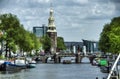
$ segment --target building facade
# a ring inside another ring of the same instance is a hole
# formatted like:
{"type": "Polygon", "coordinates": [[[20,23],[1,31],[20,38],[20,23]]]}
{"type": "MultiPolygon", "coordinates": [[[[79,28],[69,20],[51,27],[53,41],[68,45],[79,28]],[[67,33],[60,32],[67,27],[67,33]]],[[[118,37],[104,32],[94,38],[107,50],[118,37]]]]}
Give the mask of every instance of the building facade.
{"type": "Polygon", "coordinates": [[[101,51],[97,48],[99,48],[98,45],[98,41],[87,40],[83,39],[82,41],[84,42],[64,42],[66,47],[67,47],[67,52],[70,53],[78,53],[79,51],[85,53],[83,54],[97,53],[101,51]]]}
{"type": "Polygon", "coordinates": [[[52,43],[50,50],[50,51],[52,54],[56,53],[57,45],[57,34],[56,27],[54,23],[54,19],[53,12],[54,12],[52,8],[50,10],[50,15],[48,19],[48,26],[47,33],[51,40],[51,45],[52,43]]]}
{"type": "Polygon", "coordinates": [[[87,47],[86,48],[86,52],[91,53],[99,52],[99,51],[98,47],[99,49],[98,45],[98,41],[87,40],[83,39],[83,46],[87,47]]]}
{"type": "Polygon", "coordinates": [[[43,25],[41,26],[43,27],[37,26],[33,27],[33,33],[39,38],[45,35],[46,35],[47,31],[47,26],[43,25]]]}
{"type": "Polygon", "coordinates": [[[66,53],[75,53],[82,52],[83,42],[64,42],[67,49],[66,48],[66,53]]]}

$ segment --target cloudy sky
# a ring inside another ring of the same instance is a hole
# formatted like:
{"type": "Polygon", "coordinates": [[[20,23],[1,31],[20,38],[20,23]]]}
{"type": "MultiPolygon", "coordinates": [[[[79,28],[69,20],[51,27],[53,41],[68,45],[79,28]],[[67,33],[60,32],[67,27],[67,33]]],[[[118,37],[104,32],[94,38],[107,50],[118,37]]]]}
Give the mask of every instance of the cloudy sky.
{"type": "Polygon", "coordinates": [[[42,24],[48,25],[48,19],[49,15],[50,5],[52,3],[54,11],[55,23],[57,30],[58,36],[62,36],[63,37],[65,41],[81,41],[81,39],[93,40],[98,41],[99,39],[100,34],[103,28],[104,24],[109,23],[113,17],[115,17],[120,16],[120,9],[119,4],[120,6],[120,0],[0,0],[0,12],[1,14],[6,13],[11,13],[17,15],[17,16],[20,20],[21,24],[23,24],[25,28],[26,29],[32,31],[33,26],[42,26],[42,24]]]}

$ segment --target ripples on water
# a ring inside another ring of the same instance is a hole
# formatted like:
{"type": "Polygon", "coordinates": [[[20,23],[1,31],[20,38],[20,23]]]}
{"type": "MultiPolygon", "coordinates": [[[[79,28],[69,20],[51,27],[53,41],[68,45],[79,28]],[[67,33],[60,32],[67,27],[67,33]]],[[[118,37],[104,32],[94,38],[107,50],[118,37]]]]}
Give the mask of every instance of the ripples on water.
{"type": "Polygon", "coordinates": [[[100,77],[98,78],[101,79],[107,75],[103,73],[101,73],[99,68],[95,66],[91,66],[90,64],[37,64],[37,67],[33,69],[29,69],[23,70],[19,72],[13,73],[15,72],[10,73],[12,72],[8,73],[10,72],[4,72],[3,74],[3,71],[0,75],[0,79],[96,79],[96,77],[100,77]]]}

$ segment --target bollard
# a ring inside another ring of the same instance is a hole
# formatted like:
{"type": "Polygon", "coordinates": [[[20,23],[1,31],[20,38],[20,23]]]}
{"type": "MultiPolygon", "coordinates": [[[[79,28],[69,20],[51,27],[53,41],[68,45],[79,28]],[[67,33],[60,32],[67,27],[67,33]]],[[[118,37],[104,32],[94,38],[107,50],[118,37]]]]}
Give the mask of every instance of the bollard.
{"type": "Polygon", "coordinates": [[[42,63],[47,63],[47,57],[46,56],[42,56],[42,63]]]}
{"type": "Polygon", "coordinates": [[[45,63],[47,63],[48,57],[45,57],[45,63]]]}
{"type": "Polygon", "coordinates": [[[42,56],[41,59],[42,59],[42,63],[45,63],[45,56],[42,56]]]}
{"type": "Polygon", "coordinates": [[[58,54],[54,54],[54,63],[59,63],[59,58],[58,54]]]}
{"type": "Polygon", "coordinates": [[[59,58],[59,63],[61,63],[61,57],[59,55],[58,60],[59,58]]]}
{"type": "Polygon", "coordinates": [[[81,62],[81,58],[79,53],[77,53],[76,56],[76,63],[80,63],[81,62]]]}

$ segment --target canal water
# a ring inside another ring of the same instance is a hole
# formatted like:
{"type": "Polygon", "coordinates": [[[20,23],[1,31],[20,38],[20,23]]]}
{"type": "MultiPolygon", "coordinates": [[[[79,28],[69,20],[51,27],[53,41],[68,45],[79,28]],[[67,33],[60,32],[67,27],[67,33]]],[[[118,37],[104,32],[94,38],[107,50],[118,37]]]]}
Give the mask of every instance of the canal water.
{"type": "Polygon", "coordinates": [[[97,76],[100,79],[101,79],[106,76],[108,75],[104,73],[101,73],[99,67],[94,66],[90,66],[92,65],[87,62],[89,61],[86,61],[86,58],[82,60],[85,60],[81,62],[84,62],[81,64],[37,64],[36,68],[23,70],[15,73],[9,72],[0,72],[0,79],[96,79],[97,76]]]}

